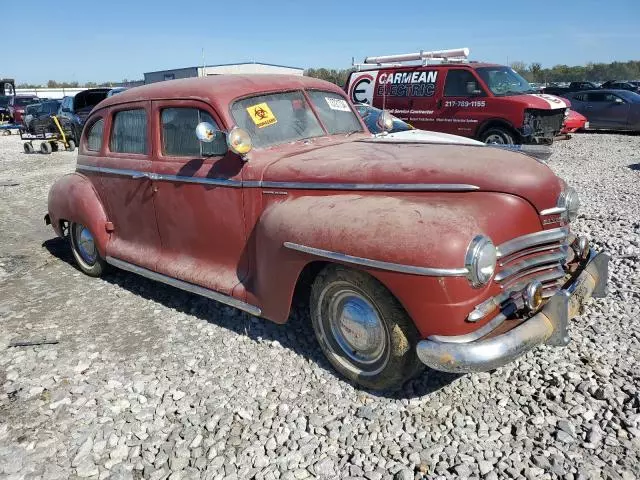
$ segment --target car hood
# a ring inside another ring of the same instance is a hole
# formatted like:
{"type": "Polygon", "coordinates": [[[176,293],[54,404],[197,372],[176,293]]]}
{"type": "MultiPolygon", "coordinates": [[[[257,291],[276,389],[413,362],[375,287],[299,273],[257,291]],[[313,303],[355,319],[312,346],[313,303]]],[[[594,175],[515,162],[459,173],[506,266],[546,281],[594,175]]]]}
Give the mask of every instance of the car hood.
{"type": "Polygon", "coordinates": [[[563,109],[569,106],[564,99],[554,95],[544,94],[522,94],[506,97],[500,97],[503,98],[508,98],[509,100],[519,102],[526,108],[530,108],[544,110],[550,110],[563,109]]]}
{"type": "Polygon", "coordinates": [[[425,184],[461,184],[477,186],[479,190],[512,194],[524,198],[534,205],[538,211],[554,207],[564,183],[544,164],[531,157],[517,153],[483,146],[399,143],[378,142],[365,139],[344,143],[334,144],[298,153],[293,153],[270,164],[263,173],[262,180],[266,182],[281,182],[327,184],[343,184],[347,190],[359,184],[385,185],[385,190],[394,190],[393,185],[398,185],[398,191],[412,190],[406,185],[425,184]]]}
{"type": "Polygon", "coordinates": [[[416,129],[375,135],[370,140],[376,142],[419,142],[428,143],[451,144],[476,145],[483,145],[483,143],[469,138],[449,134],[416,129]]]}

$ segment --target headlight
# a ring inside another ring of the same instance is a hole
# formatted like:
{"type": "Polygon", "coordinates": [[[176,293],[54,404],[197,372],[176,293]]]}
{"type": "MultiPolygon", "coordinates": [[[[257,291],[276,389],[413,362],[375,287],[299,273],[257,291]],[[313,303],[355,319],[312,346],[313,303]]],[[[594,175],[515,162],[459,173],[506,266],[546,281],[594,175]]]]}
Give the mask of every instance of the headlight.
{"type": "Polygon", "coordinates": [[[576,190],[570,187],[566,187],[568,188],[562,192],[558,200],[558,207],[565,208],[566,212],[565,213],[566,218],[570,221],[574,221],[577,217],[580,206],[580,201],[576,190]]]}
{"type": "Polygon", "coordinates": [[[467,250],[465,261],[465,266],[468,271],[468,279],[474,287],[479,287],[486,284],[491,278],[495,271],[497,254],[496,249],[491,240],[487,237],[482,235],[477,235],[471,242],[467,250]]]}

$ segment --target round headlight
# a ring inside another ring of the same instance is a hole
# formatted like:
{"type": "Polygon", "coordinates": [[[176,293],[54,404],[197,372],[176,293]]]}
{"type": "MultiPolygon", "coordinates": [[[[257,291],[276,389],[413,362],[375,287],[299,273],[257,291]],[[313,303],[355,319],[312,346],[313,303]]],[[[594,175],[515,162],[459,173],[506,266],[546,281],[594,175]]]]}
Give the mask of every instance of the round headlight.
{"type": "Polygon", "coordinates": [[[467,250],[465,261],[465,266],[468,271],[468,279],[474,287],[479,287],[488,283],[495,271],[497,255],[496,248],[491,240],[487,236],[479,235],[472,240],[467,250]]]}
{"type": "Polygon", "coordinates": [[[580,201],[577,193],[575,189],[569,187],[563,191],[560,197],[558,202],[558,206],[566,209],[566,216],[570,222],[577,218],[579,207],[580,209],[580,201]]]}

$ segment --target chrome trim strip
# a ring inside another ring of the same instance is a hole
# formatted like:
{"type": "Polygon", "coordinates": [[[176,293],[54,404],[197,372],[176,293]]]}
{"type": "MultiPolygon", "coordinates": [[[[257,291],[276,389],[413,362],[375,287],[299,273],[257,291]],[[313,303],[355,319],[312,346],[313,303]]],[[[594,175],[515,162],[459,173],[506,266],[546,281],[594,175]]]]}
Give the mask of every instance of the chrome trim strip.
{"type": "Polygon", "coordinates": [[[261,309],[237,299],[218,292],[170,277],[147,269],[113,257],[107,256],[106,262],[116,267],[142,276],[195,294],[200,295],[224,304],[237,308],[255,316],[261,316],[261,309]]]}
{"type": "Polygon", "coordinates": [[[540,231],[518,237],[498,245],[498,258],[505,257],[517,251],[527,248],[544,244],[563,240],[568,236],[569,230],[566,226],[554,229],[540,231]]]}
{"type": "MultiPolygon", "coordinates": [[[[538,267],[525,271],[520,274],[508,279],[504,285],[501,285],[501,288],[505,288],[509,290],[513,290],[514,283],[530,275],[547,270],[553,269],[548,273],[554,273],[555,271],[558,276],[560,271],[564,277],[564,270],[560,266],[551,264],[538,267]]],[[[534,278],[537,280],[543,276],[539,275],[534,278]]]]}
{"type": "Polygon", "coordinates": [[[123,169],[118,169],[78,164],[76,170],[87,171],[126,176],[134,178],[148,178],[154,180],[223,186],[236,188],[240,187],[249,188],[292,189],[323,190],[384,191],[445,191],[462,192],[479,190],[479,186],[467,184],[430,184],[426,183],[414,184],[385,184],[363,183],[359,184],[347,183],[292,182],[256,181],[244,181],[219,178],[196,177],[169,175],[123,169]]]}
{"type": "Polygon", "coordinates": [[[561,252],[542,255],[527,259],[519,262],[510,267],[504,269],[494,276],[496,282],[501,282],[526,270],[543,265],[552,264],[562,260],[566,260],[567,251],[561,251],[561,252]]]}
{"type": "Polygon", "coordinates": [[[477,330],[467,334],[454,336],[448,336],[432,335],[427,338],[428,340],[441,343],[468,343],[479,339],[488,334],[500,325],[506,320],[506,316],[500,312],[498,315],[477,330]]]}
{"type": "Polygon", "coordinates": [[[556,243],[554,244],[547,245],[533,249],[529,249],[522,251],[515,255],[511,255],[507,261],[498,263],[501,268],[507,265],[515,260],[524,256],[549,250],[559,250],[569,252],[569,245],[566,243],[556,243]]]}
{"type": "Polygon", "coordinates": [[[440,277],[449,276],[465,276],[469,273],[466,268],[453,268],[449,269],[414,266],[381,261],[315,248],[290,242],[284,242],[284,247],[305,253],[347,263],[355,264],[367,267],[410,274],[426,276],[436,276],[440,277]]]}
{"type": "Polygon", "coordinates": [[[545,209],[539,212],[539,216],[544,216],[557,214],[561,214],[567,211],[565,207],[554,207],[552,208],[545,209]]]}

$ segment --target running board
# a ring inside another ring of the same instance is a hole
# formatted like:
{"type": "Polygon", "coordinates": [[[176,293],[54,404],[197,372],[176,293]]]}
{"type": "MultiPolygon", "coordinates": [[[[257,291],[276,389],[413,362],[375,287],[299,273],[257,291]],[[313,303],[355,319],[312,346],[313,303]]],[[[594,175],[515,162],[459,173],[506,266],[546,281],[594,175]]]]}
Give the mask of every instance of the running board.
{"type": "Polygon", "coordinates": [[[113,257],[107,256],[106,262],[120,269],[125,270],[140,275],[149,279],[163,283],[216,301],[236,308],[255,316],[261,316],[261,309],[230,296],[170,277],[147,269],[113,257]]]}

